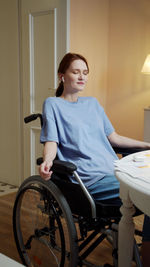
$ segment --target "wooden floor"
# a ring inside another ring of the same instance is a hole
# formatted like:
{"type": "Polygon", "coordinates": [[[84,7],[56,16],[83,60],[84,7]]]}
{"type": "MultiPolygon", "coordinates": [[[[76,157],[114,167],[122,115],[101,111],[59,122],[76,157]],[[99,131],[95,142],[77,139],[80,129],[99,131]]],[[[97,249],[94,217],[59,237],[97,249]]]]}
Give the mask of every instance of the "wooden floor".
{"type": "MultiPolygon", "coordinates": [[[[15,244],[13,235],[12,218],[12,211],[16,193],[12,193],[10,194],[5,196],[1,196],[0,199],[0,252],[9,257],[19,262],[21,262],[19,258],[17,250],[15,244]]],[[[89,259],[90,260],[95,264],[100,265],[104,265],[102,264],[107,263],[111,264],[112,262],[112,257],[111,255],[112,251],[110,246],[106,240],[103,244],[96,248],[96,249],[89,259]]],[[[137,225],[139,229],[141,229],[143,222],[143,216],[139,216],[137,221],[137,218],[136,221],[136,225],[137,225]]]]}
{"type": "Polygon", "coordinates": [[[13,236],[12,219],[12,215],[13,205],[15,198],[16,193],[13,193],[3,196],[0,197],[0,252],[5,255],[19,262],[21,262],[18,255],[14,240],[13,236]]]}

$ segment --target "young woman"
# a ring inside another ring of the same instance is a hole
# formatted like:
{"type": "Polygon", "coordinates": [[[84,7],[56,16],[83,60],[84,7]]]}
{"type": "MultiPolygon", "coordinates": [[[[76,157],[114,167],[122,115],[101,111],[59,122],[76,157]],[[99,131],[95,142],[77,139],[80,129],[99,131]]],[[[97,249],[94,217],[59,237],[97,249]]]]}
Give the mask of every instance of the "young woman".
{"type": "Polygon", "coordinates": [[[119,196],[119,183],[114,175],[114,162],[117,158],[112,146],[145,148],[150,149],[150,143],[143,142],[131,139],[120,135],[116,133],[104,110],[95,98],[91,97],[79,97],[79,93],[83,91],[88,79],[89,68],[86,60],[82,55],[69,53],[64,56],[59,66],[58,73],[60,83],[56,93],[56,97],[50,97],[45,100],[43,107],[43,127],[41,133],[41,142],[44,143],[44,151],[43,156],[44,160],[40,167],[39,171],[42,178],[46,180],[50,179],[52,173],[51,168],[57,153],[60,160],[71,161],[77,166],[78,173],[85,185],[96,200],[101,200],[109,202],[120,201],[119,196]]]}

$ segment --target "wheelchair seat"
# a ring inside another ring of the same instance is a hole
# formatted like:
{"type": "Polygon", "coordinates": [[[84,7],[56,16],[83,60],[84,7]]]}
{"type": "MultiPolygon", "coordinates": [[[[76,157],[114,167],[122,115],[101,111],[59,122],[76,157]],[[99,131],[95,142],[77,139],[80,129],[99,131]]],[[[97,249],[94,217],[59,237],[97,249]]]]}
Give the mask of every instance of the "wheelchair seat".
{"type": "MultiPolygon", "coordinates": [[[[72,213],[87,217],[92,217],[91,209],[91,205],[86,197],[83,193],[82,189],[79,184],[73,183],[69,179],[59,176],[59,177],[54,173],[52,176],[51,180],[56,184],[65,197],[69,205],[72,212],[72,213]]],[[[106,217],[114,219],[122,216],[119,210],[120,206],[120,204],[108,204],[104,202],[97,201],[93,200],[95,202],[96,208],[96,217],[106,217]]]]}

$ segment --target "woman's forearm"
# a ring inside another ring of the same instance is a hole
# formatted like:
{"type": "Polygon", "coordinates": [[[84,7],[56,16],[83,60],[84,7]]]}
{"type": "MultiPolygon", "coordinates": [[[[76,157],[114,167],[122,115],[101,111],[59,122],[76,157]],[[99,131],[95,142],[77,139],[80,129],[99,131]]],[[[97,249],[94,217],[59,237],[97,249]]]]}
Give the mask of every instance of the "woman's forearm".
{"type": "Polygon", "coordinates": [[[39,170],[40,175],[43,179],[48,180],[49,180],[52,174],[51,168],[53,164],[53,160],[55,159],[57,151],[57,143],[55,142],[46,142],[44,146],[43,155],[43,163],[40,165],[39,170]]]}
{"type": "Polygon", "coordinates": [[[114,132],[109,136],[108,137],[108,138],[112,146],[115,146],[127,148],[133,147],[140,148],[146,149],[144,148],[150,149],[150,143],[136,140],[131,138],[126,137],[119,135],[115,132],[114,132]]]}
{"type": "Polygon", "coordinates": [[[47,162],[50,162],[54,160],[56,156],[57,152],[57,143],[55,142],[46,142],[44,146],[43,155],[43,160],[47,162]]]}

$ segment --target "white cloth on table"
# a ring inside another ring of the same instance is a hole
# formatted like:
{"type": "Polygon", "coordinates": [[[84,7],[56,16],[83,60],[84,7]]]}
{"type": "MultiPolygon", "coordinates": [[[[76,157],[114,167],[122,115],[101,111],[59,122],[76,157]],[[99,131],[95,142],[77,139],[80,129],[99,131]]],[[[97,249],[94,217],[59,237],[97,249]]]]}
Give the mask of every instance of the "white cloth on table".
{"type": "Polygon", "coordinates": [[[133,178],[140,180],[144,180],[144,182],[150,184],[150,150],[149,152],[145,151],[147,152],[142,151],[139,156],[138,154],[136,157],[135,153],[132,157],[132,154],[127,161],[125,158],[120,160],[116,160],[114,163],[115,171],[120,171],[129,175],[133,178]]]}

